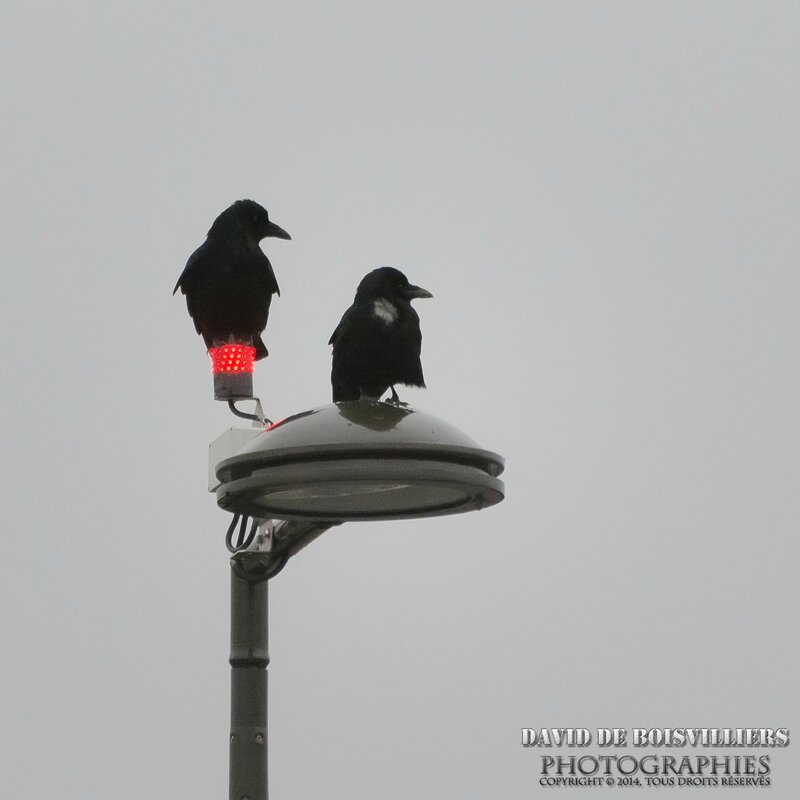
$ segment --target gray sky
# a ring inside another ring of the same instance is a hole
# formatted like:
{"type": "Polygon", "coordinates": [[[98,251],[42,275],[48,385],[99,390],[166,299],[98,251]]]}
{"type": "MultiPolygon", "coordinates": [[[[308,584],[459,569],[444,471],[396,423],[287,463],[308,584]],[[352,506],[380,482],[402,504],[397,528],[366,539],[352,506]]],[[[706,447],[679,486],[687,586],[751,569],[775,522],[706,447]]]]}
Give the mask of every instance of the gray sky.
{"type": "MultiPolygon", "coordinates": [[[[2,796],[89,800],[227,796],[228,565],[222,537],[228,520],[205,490],[207,443],[235,421],[212,397],[207,356],[172,285],[221,209],[242,196],[259,200],[294,240],[265,242],[280,284],[266,338],[272,356],[258,368],[255,387],[276,419],[329,401],[329,336],[366,271],[390,263],[436,295],[420,304],[427,392],[406,390],[404,400],[450,421],[507,460],[505,503],[481,513],[414,522],[350,524],[327,534],[294,559],[270,587],[270,786],[273,798],[500,798],[548,796],[537,783],[541,753],[520,748],[520,727],[787,727],[800,736],[796,590],[800,381],[798,358],[798,5],[791,3],[376,3],[106,4],[8,3],[2,21],[3,128],[2,311],[6,348],[3,404],[5,556],[0,567],[2,796]]],[[[772,799],[796,797],[800,790],[799,741],[772,755],[772,799]]],[[[679,794],[651,788],[648,799],[679,794]]]]}

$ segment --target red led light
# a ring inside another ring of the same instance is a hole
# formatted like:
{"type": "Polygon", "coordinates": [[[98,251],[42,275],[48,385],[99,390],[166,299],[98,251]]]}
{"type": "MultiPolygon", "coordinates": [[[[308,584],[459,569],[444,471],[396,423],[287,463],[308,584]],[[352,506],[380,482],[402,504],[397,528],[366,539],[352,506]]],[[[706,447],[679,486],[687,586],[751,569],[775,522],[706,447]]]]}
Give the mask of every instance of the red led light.
{"type": "Polygon", "coordinates": [[[211,359],[212,374],[225,373],[252,373],[254,369],[255,348],[249,345],[235,344],[227,344],[218,347],[210,348],[208,352],[211,359]]]}

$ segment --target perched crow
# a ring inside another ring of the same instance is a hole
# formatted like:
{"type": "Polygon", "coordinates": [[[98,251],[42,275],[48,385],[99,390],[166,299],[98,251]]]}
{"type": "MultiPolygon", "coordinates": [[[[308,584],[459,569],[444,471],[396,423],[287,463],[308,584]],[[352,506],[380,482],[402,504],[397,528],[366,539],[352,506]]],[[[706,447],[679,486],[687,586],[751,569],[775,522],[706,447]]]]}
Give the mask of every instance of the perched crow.
{"type": "Polygon", "coordinates": [[[253,200],[239,200],[218,216],[208,232],[206,241],[191,255],[173,291],[173,296],[179,287],[186,297],[188,311],[207,348],[226,343],[231,340],[252,344],[256,349],[256,360],[269,355],[260,335],[266,327],[272,294],[280,292],[269,261],[258,244],[265,237],[291,238],[289,234],[269,220],[268,212],[253,200]]]}
{"type": "Polygon", "coordinates": [[[403,273],[391,267],[381,267],[367,274],[358,286],[353,304],[345,313],[329,341],[333,345],[331,378],[333,401],[356,400],[363,398],[378,399],[391,386],[393,402],[399,402],[393,384],[402,384],[421,387],[425,386],[420,358],[422,337],[418,317],[410,302],[413,298],[429,298],[433,295],[426,290],[410,284],[403,273]]]}

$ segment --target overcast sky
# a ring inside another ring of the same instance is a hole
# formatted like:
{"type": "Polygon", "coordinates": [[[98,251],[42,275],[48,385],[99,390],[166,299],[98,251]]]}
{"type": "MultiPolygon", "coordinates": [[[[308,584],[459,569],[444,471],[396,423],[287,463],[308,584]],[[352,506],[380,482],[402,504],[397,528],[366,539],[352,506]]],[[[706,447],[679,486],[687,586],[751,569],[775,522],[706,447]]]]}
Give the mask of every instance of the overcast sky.
{"type": "MultiPolygon", "coordinates": [[[[207,356],[172,286],[218,212],[240,197],[259,200],[294,240],[263,242],[280,284],[255,382],[270,417],[278,418],[329,402],[329,337],[365,272],[389,263],[436,296],[419,302],[427,389],[400,393],[414,406],[444,418],[507,459],[505,502],[479,513],[412,522],[347,524],[300,553],[270,585],[270,787],[276,799],[572,797],[537,785],[542,753],[520,748],[521,727],[788,727],[800,738],[797,643],[800,405],[798,246],[798,5],[776,2],[103,3],[69,3],[8,3],[2,13],[3,161],[2,265],[4,501],[5,554],[0,567],[0,727],[3,733],[0,796],[100,800],[226,797],[229,708],[227,517],[205,491],[207,443],[237,421],[213,398],[207,356]]],[[[799,741],[772,755],[772,800],[799,796],[799,741]]],[[[651,788],[648,799],[680,794],[651,788]]]]}

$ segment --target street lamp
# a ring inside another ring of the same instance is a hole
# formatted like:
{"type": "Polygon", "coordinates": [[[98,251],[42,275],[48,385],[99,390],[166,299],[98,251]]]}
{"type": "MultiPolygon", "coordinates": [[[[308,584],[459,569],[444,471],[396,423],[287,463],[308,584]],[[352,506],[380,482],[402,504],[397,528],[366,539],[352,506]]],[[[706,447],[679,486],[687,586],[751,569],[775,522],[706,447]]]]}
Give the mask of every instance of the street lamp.
{"type": "Polygon", "coordinates": [[[237,519],[251,517],[259,534],[233,555],[231,593],[231,699],[230,800],[267,800],[267,583],[297,551],[331,527],[347,521],[421,518],[480,510],[504,499],[503,457],[486,450],[452,425],[430,414],[404,406],[366,400],[334,403],[300,413],[274,424],[245,431],[231,429],[211,444],[209,490],[216,492],[218,506],[235,514],[229,537],[237,519]]]}

